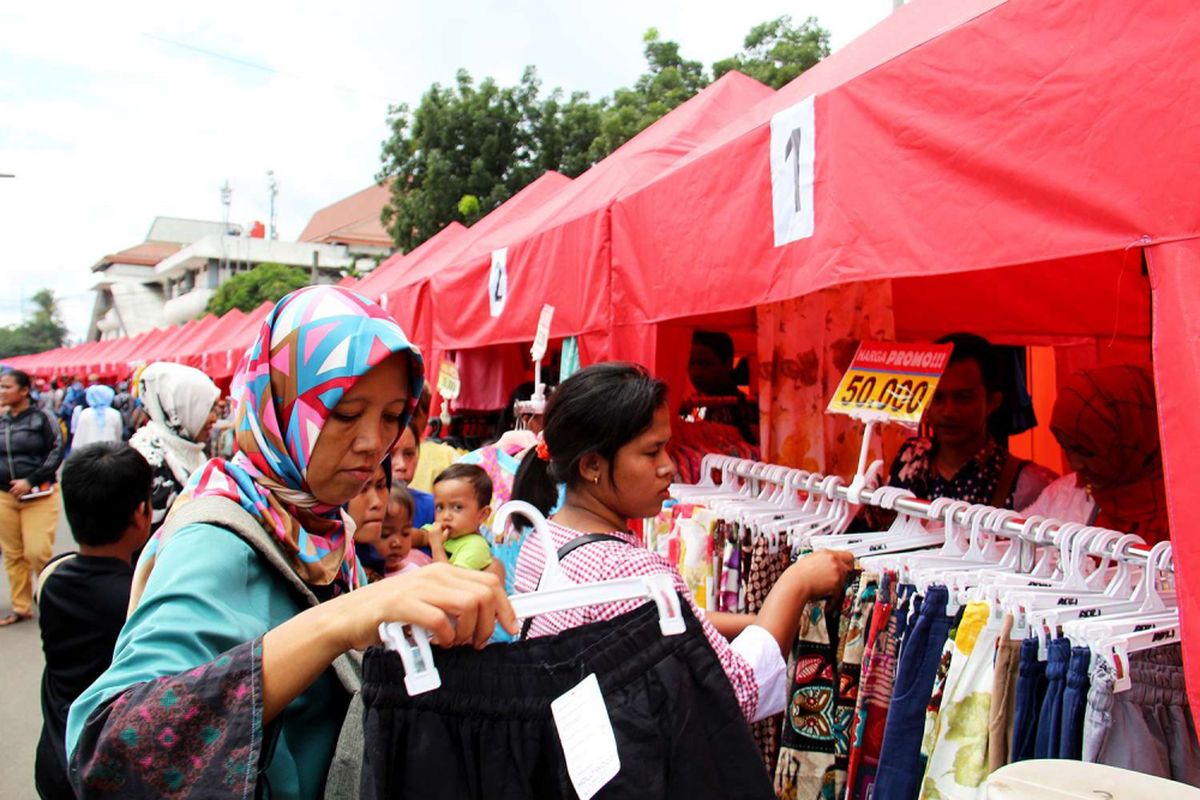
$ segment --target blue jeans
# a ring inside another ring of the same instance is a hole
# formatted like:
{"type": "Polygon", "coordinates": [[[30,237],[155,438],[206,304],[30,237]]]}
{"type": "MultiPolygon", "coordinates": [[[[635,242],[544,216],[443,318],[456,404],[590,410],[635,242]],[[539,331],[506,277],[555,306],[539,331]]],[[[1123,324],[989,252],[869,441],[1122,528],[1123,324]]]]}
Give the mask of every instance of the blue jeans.
{"type": "Polygon", "coordinates": [[[1060,741],[1058,757],[1064,759],[1080,760],[1082,756],[1082,743],[1084,719],[1087,706],[1087,698],[1091,683],[1089,677],[1091,653],[1088,647],[1072,647],[1067,670],[1065,689],[1063,695],[1060,741]]]}
{"type": "Polygon", "coordinates": [[[1035,759],[1058,759],[1061,741],[1062,713],[1067,671],[1071,653],[1070,641],[1065,638],[1059,638],[1049,642],[1046,672],[1047,686],[1038,721],[1035,748],[1035,759]]]}
{"type": "Polygon", "coordinates": [[[873,788],[873,800],[912,800],[917,797],[923,775],[920,760],[920,749],[927,707],[931,698],[936,671],[946,642],[951,621],[946,612],[949,593],[944,586],[931,586],[923,602],[919,615],[909,629],[899,661],[884,734],[876,782],[873,788]]]}
{"type": "Polygon", "coordinates": [[[1026,638],[1021,645],[1010,755],[1010,763],[1034,758],[1039,714],[1046,691],[1046,663],[1038,661],[1038,642],[1036,638],[1026,638]]]}

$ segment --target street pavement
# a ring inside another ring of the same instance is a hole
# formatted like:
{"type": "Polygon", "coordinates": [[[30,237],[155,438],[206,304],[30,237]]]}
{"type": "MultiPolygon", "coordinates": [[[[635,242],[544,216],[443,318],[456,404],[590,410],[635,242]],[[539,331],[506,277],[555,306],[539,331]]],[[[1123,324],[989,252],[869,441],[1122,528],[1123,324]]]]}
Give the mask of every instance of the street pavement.
{"type": "MultiPolygon", "coordinates": [[[[38,800],[33,782],[34,755],[41,728],[40,683],[44,663],[38,626],[35,620],[0,629],[0,797],[4,800],[38,800]]],[[[55,547],[55,553],[76,549],[64,517],[60,512],[55,547]]],[[[0,617],[11,608],[7,576],[0,568],[0,617]]]]}

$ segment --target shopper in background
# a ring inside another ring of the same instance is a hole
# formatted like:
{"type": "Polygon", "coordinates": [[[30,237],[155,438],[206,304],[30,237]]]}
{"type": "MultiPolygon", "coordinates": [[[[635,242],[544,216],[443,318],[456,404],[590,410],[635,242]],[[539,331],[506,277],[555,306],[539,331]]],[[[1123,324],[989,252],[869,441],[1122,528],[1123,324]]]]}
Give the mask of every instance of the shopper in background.
{"type": "Polygon", "coordinates": [[[154,471],[152,498],[154,531],[160,526],[191,475],[207,461],[205,447],[216,418],[216,403],[220,393],[215,384],[202,371],[180,364],[157,362],[140,371],[138,378],[138,397],[148,418],[147,423],[135,431],[129,443],[144,456],[154,471]]]}
{"type": "Polygon", "coordinates": [[[1151,368],[1140,365],[1113,365],[1088,369],[1075,373],[1061,386],[1050,425],[1073,472],[1050,484],[1025,513],[1087,524],[1140,535],[1150,544],[1170,538],[1158,423],[1156,395],[1151,368]]]}
{"type": "Polygon", "coordinates": [[[391,478],[390,464],[386,458],[384,463],[377,467],[371,479],[356,496],[347,503],[346,511],[355,524],[354,535],[355,551],[366,572],[369,581],[374,582],[385,576],[386,568],[383,549],[381,543],[382,529],[390,496],[391,478]]]}
{"type": "Polygon", "coordinates": [[[930,438],[914,437],[905,442],[892,464],[887,484],[913,491],[916,496],[927,499],[943,497],[1019,510],[1031,504],[1058,475],[1045,467],[1016,457],[994,439],[988,429],[989,417],[1004,403],[999,362],[995,350],[985,338],[967,333],[955,333],[939,339],[937,343],[954,345],[949,362],[938,384],[924,420],[933,433],[930,438]]]}
{"type": "Polygon", "coordinates": [[[103,442],[76,449],[63,465],[61,500],[79,551],[62,554],[48,563],[39,580],[37,597],[42,645],[46,661],[42,681],[41,698],[43,725],[35,762],[35,783],[42,800],[74,800],[64,745],[68,711],[72,702],[110,666],[114,647],[126,617],[133,571],[131,560],[150,535],[151,515],[150,497],[152,470],[144,458],[127,444],[103,442]]]}
{"type": "Polygon", "coordinates": [[[421,458],[420,443],[420,430],[415,423],[410,423],[392,450],[392,482],[401,482],[408,487],[416,508],[413,525],[418,528],[434,523],[434,500],[431,492],[422,491],[412,487],[411,482],[418,467],[421,458]]]}
{"type": "Polygon", "coordinates": [[[707,407],[705,421],[727,424],[737,428],[747,442],[758,445],[759,415],[758,405],[742,394],[734,378],[734,347],[732,339],[728,334],[720,332],[696,331],[693,336],[689,362],[689,379],[700,396],[721,399],[725,402],[707,407]]]}
{"type": "Polygon", "coordinates": [[[119,412],[111,407],[115,394],[113,389],[100,383],[88,387],[85,394],[88,407],[83,409],[77,414],[72,430],[72,447],[82,447],[92,443],[102,441],[117,442],[122,441],[123,421],[119,412]]]}
{"type": "Polygon", "coordinates": [[[0,405],[8,407],[0,418],[0,539],[4,565],[10,585],[12,611],[0,620],[0,626],[8,626],[32,618],[32,575],[40,572],[51,557],[58,518],[58,500],[54,493],[55,474],[62,460],[63,446],[58,423],[30,402],[30,377],[22,371],[14,370],[0,376],[0,405]]]}

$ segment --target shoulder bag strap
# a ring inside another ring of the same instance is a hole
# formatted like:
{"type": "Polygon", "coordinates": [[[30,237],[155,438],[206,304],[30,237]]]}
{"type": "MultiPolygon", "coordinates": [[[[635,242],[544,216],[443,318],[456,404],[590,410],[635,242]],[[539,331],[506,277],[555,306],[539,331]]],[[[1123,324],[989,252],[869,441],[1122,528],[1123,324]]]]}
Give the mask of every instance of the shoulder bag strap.
{"type": "Polygon", "coordinates": [[[59,556],[50,561],[42,570],[38,575],[37,586],[34,597],[36,603],[40,606],[43,588],[46,582],[64,562],[74,559],[79,553],[71,552],[59,556]]]}
{"type": "MultiPolygon", "coordinates": [[[[625,541],[614,535],[605,533],[588,533],[579,536],[569,541],[557,550],[557,558],[560,562],[570,553],[582,546],[596,542],[610,541],[627,544],[625,541]]],[[[518,639],[524,642],[533,623],[534,617],[529,617],[523,621],[522,628],[518,639]]]]}

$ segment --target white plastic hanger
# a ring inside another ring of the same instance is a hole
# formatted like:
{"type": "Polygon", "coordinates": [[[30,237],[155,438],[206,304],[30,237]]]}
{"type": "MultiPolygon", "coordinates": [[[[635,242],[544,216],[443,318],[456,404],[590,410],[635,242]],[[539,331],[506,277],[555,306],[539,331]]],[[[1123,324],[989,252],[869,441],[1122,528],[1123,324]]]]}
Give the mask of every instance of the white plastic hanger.
{"type": "MultiPolygon", "coordinates": [[[[510,501],[496,511],[495,528],[504,531],[512,515],[519,514],[531,522],[546,556],[538,591],[510,596],[509,600],[518,619],[575,608],[641,598],[653,600],[658,608],[663,635],[676,635],[684,632],[686,625],[672,576],[665,574],[642,576],[585,584],[574,584],[562,572],[545,517],[534,507],[522,501],[510,501]]],[[[380,638],[387,646],[400,654],[406,673],[405,684],[410,696],[440,688],[440,681],[429,644],[429,634],[424,629],[403,623],[390,622],[379,625],[380,638]]]]}

